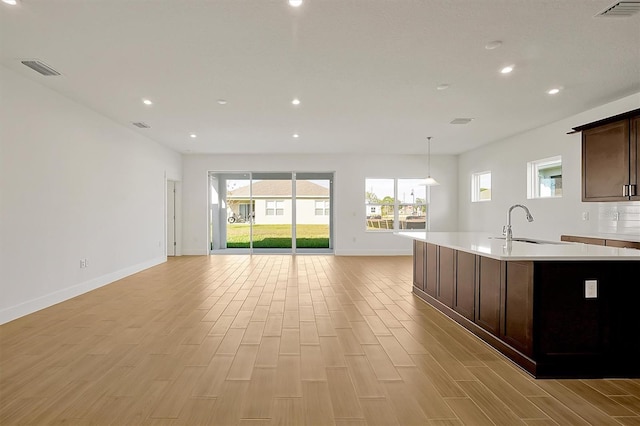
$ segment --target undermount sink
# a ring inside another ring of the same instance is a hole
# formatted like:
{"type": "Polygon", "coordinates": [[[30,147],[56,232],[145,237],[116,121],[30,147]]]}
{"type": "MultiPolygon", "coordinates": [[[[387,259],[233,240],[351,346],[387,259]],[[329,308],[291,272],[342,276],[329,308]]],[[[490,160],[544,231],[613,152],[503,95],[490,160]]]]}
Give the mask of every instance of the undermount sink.
{"type": "MultiPolygon", "coordinates": [[[[533,244],[564,244],[563,242],[549,241],[543,240],[539,240],[527,238],[512,238],[512,241],[517,242],[521,242],[533,244]]],[[[504,240],[507,238],[504,236],[496,236],[494,237],[488,237],[491,239],[500,239],[504,240]]]]}

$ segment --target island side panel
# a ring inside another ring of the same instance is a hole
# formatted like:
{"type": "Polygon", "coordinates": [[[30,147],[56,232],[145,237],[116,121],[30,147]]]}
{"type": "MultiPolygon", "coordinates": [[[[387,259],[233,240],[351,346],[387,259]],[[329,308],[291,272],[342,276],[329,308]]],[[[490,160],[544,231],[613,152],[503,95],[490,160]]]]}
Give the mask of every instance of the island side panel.
{"type": "Polygon", "coordinates": [[[638,377],[640,373],[640,318],[637,313],[640,296],[640,262],[535,262],[536,311],[538,315],[536,321],[536,355],[542,375],[550,377],[565,376],[598,377],[638,377]],[[587,294],[586,281],[596,281],[597,292],[587,294]]]}

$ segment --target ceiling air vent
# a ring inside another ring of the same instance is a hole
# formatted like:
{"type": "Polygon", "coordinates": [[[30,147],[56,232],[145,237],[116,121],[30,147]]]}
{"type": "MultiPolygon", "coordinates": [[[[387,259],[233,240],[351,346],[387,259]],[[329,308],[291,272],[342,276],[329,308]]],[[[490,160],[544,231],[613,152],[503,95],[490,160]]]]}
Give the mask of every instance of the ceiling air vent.
{"type": "Polygon", "coordinates": [[[144,128],[147,129],[151,127],[147,124],[143,122],[132,122],[133,125],[140,128],[144,128]]]}
{"type": "Polygon", "coordinates": [[[45,76],[57,76],[61,75],[59,72],[42,62],[38,60],[22,60],[21,63],[39,73],[45,76]]]}
{"type": "Polygon", "coordinates": [[[603,11],[597,14],[596,17],[628,17],[640,12],[640,0],[623,0],[614,3],[603,11]]]}
{"type": "Polygon", "coordinates": [[[473,119],[474,118],[456,118],[449,123],[451,124],[466,124],[470,123],[473,119]]]}

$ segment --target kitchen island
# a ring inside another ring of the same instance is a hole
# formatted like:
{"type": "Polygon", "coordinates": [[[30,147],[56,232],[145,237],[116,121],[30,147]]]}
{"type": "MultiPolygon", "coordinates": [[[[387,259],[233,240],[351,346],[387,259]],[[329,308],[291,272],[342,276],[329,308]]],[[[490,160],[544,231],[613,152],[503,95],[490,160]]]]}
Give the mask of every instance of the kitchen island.
{"type": "Polygon", "coordinates": [[[508,243],[499,236],[486,233],[464,232],[397,232],[399,236],[413,239],[414,293],[426,302],[454,320],[502,353],[537,378],[640,377],[640,314],[637,309],[640,298],[640,250],[520,238],[508,243]]]}

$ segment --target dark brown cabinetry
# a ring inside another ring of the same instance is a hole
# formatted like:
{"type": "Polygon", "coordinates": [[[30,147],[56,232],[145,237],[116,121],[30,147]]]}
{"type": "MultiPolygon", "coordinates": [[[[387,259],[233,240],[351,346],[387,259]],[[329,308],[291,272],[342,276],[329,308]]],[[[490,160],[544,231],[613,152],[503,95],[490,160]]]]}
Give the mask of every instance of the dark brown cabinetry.
{"type": "Polygon", "coordinates": [[[426,259],[425,282],[425,292],[431,296],[435,297],[437,291],[438,269],[438,246],[432,244],[426,243],[426,259]]]}
{"type": "Polygon", "coordinates": [[[640,249],[640,242],[627,241],[623,240],[613,239],[604,239],[598,238],[586,237],[567,235],[561,235],[561,241],[574,242],[596,245],[624,248],[640,249]]]}
{"type": "Polygon", "coordinates": [[[421,290],[424,290],[425,267],[426,265],[426,244],[414,240],[413,245],[414,260],[413,267],[413,285],[421,290]]]}
{"type": "Polygon", "coordinates": [[[501,280],[501,262],[497,260],[480,256],[478,262],[479,263],[478,274],[479,278],[478,285],[476,312],[475,322],[491,334],[498,336],[500,332],[500,328],[501,280]]]}
{"type": "Polygon", "coordinates": [[[640,110],[635,110],[627,113],[574,128],[574,131],[582,131],[582,201],[617,201],[640,200],[640,189],[637,184],[640,174],[639,142],[640,138],[640,110]]]}
{"type": "Polygon", "coordinates": [[[475,313],[476,279],[477,273],[476,268],[477,256],[466,252],[456,251],[456,281],[453,300],[453,309],[466,318],[472,321],[475,319],[475,313]]]}
{"type": "Polygon", "coordinates": [[[417,241],[414,245],[414,293],[498,350],[537,378],[640,377],[640,338],[640,317],[636,314],[640,291],[637,279],[640,274],[640,261],[502,261],[480,255],[417,241]],[[587,281],[597,281],[597,294],[587,296],[586,289],[587,281]]]}
{"type": "Polygon", "coordinates": [[[456,250],[444,247],[439,247],[438,266],[438,280],[436,296],[437,300],[444,304],[449,308],[453,308],[453,302],[456,270],[455,259],[456,250]]]}
{"type": "Polygon", "coordinates": [[[501,308],[502,324],[501,336],[505,342],[524,354],[528,356],[532,356],[533,330],[533,262],[504,262],[503,268],[505,276],[503,280],[501,308]]]}

